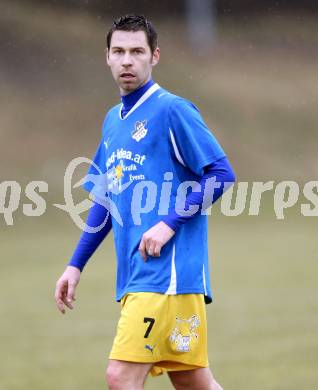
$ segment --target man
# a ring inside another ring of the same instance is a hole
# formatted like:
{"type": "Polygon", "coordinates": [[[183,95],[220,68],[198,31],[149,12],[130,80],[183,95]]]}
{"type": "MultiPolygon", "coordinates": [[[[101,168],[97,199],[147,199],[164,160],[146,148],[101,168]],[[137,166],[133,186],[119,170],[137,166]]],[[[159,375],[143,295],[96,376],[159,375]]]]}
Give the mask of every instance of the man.
{"type": "Polygon", "coordinates": [[[117,256],[117,288],[116,299],[121,302],[121,314],[107,369],[107,383],[111,390],[120,389],[141,390],[149,371],[153,376],[167,371],[175,389],[222,389],[213,377],[208,367],[205,304],[212,301],[208,268],[207,245],[207,218],[203,211],[219,198],[226,187],[224,183],[233,183],[235,178],[224,152],[203,121],[197,109],[191,102],[170,93],[154,83],[151,77],[152,69],[159,61],[160,51],[157,45],[157,35],[153,25],[142,16],[127,15],[116,20],[107,35],[106,61],[120,90],[122,104],[115,106],[107,113],[103,126],[102,138],[83,187],[94,195],[94,203],[89,212],[86,225],[97,229],[95,233],[83,233],[71,260],[56,286],[55,298],[60,311],[65,314],[65,305],[72,310],[76,287],[85,264],[112,228],[117,256]]]}

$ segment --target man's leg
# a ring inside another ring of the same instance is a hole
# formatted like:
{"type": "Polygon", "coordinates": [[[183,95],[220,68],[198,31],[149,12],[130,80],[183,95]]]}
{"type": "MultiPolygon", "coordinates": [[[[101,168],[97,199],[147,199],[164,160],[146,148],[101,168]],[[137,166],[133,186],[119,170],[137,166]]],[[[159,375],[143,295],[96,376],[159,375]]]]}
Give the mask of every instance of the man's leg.
{"type": "Polygon", "coordinates": [[[151,363],[137,363],[125,361],[118,360],[114,360],[110,359],[109,362],[106,373],[106,378],[109,390],[143,390],[145,380],[153,364],[151,363]]]}
{"type": "Polygon", "coordinates": [[[176,390],[224,390],[215,380],[209,368],[207,367],[205,368],[200,368],[192,370],[182,371],[171,371],[168,373],[171,381],[174,386],[176,390]]]}

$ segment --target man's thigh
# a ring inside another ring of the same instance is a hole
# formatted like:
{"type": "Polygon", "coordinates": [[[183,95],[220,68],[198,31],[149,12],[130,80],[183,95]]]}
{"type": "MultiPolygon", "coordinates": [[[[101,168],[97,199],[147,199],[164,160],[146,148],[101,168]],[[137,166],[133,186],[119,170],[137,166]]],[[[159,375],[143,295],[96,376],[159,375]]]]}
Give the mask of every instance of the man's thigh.
{"type": "Polygon", "coordinates": [[[106,373],[107,379],[108,384],[117,384],[114,387],[120,386],[123,387],[128,384],[137,388],[141,387],[144,383],[147,376],[152,366],[152,363],[139,363],[117,360],[110,359],[108,365],[106,373]]]}
{"type": "Polygon", "coordinates": [[[220,386],[215,381],[209,368],[205,367],[206,368],[200,368],[191,370],[183,371],[172,371],[168,373],[171,381],[176,389],[180,389],[199,390],[222,390],[222,388],[216,386],[220,386]]]}

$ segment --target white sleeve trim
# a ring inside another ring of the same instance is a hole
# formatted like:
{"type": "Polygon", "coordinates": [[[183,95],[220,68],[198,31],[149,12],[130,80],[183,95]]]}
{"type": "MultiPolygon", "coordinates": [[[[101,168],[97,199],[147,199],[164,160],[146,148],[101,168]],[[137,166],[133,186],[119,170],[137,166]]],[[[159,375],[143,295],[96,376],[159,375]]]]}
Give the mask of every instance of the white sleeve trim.
{"type": "Polygon", "coordinates": [[[204,292],[207,297],[208,293],[207,295],[206,281],[205,272],[205,267],[203,263],[202,273],[203,277],[203,280],[204,292]]]}
{"type": "Polygon", "coordinates": [[[176,295],[177,281],[176,273],[175,260],[175,245],[174,243],[172,251],[171,268],[171,273],[170,284],[165,294],[170,295],[176,295]]]}
{"type": "Polygon", "coordinates": [[[186,167],[186,165],[182,158],[177,146],[172,130],[169,127],[170,136],[171,140],[175,155],[179,163],[186,167]]]}

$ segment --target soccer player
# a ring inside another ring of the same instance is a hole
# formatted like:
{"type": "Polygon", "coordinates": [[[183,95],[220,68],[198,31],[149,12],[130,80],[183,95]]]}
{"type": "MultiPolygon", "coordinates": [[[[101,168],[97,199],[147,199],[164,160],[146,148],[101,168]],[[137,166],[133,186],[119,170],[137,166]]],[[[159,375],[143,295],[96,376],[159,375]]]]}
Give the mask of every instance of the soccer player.
{"type": "Polygon", "coordinates": [[[112,228],[117,258],[117,285],[116,298],[121,304],[121,314],[109,359],[106,377],[110,390],[142,390],[147,374],[158,375],[167,371],[174,388],[179,389],[221,390],[221,386],[216,382],[209,368],[207,349],[207,337],[205,304],[212,302],[207,249],[207,218],[205,210],[220,197],[228,186],[235,181],[234,173],[223,150],[206,125],[194,104],[165,90],[152,80],[152,69],[159,62],[160,52],[157,43],[157,34],[153,26],[145,17],[137,15],[127,15],[115,20],[107,35],[106,59],[121,95],[121,103],[109,110],[103,123],[102,138],[83,187],[92,194],[94,201],[87,218],[87,226],[97,229],[95,233],[84,231],[69,263],[56,285],[55,300],[60,311],[65,314],[65,306],[72,310],[76,290],[83,267],[112,228]]]}

